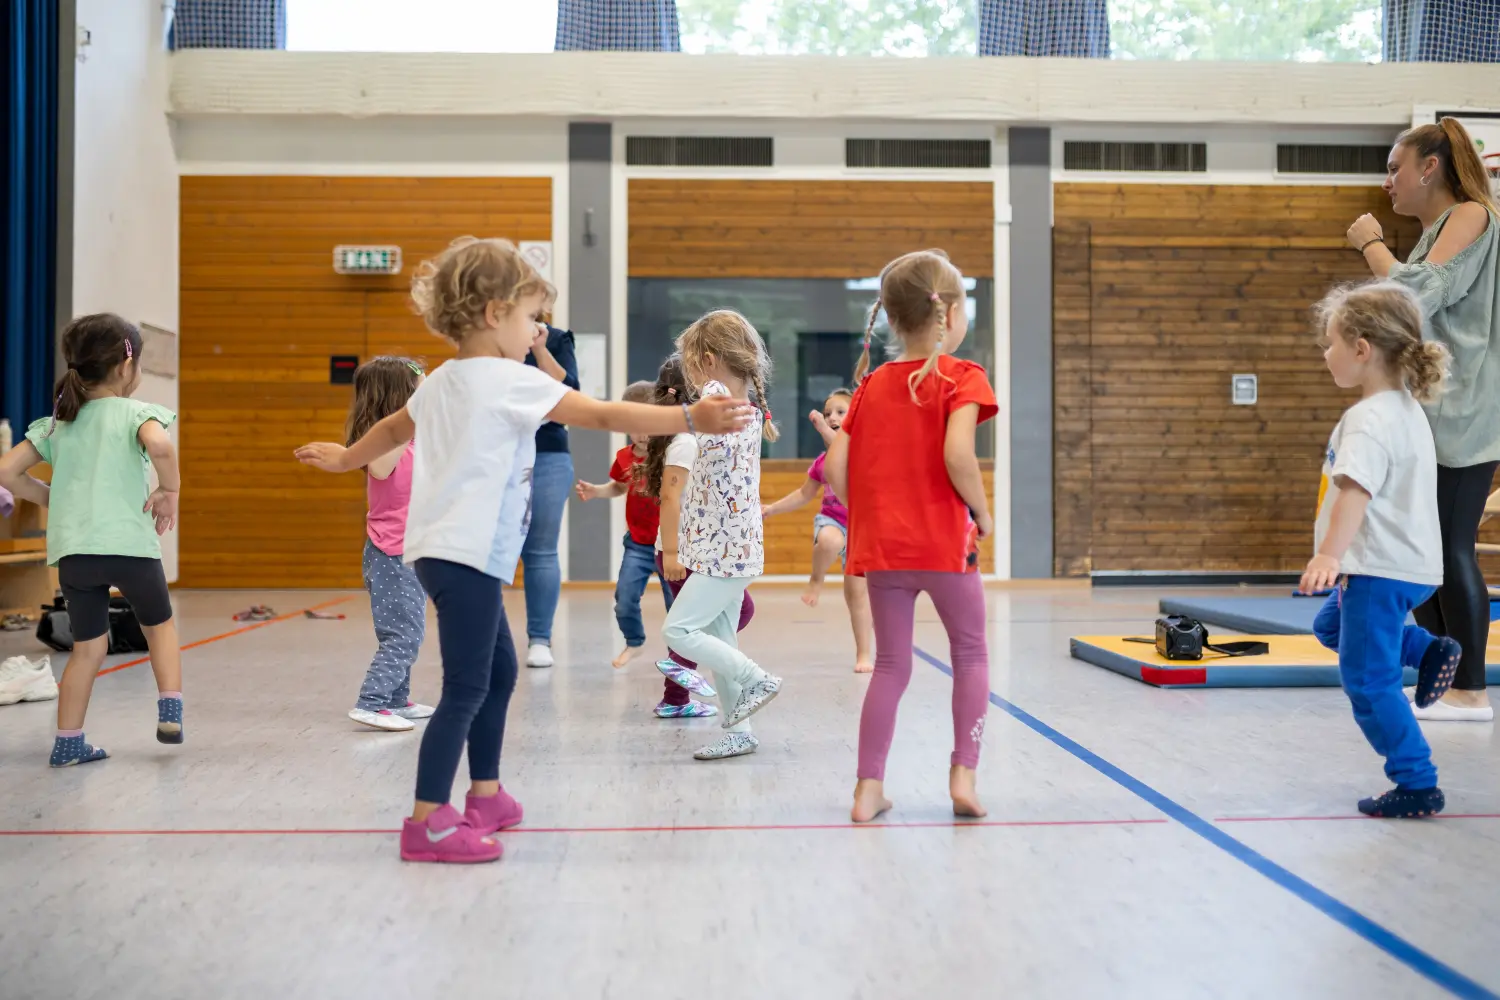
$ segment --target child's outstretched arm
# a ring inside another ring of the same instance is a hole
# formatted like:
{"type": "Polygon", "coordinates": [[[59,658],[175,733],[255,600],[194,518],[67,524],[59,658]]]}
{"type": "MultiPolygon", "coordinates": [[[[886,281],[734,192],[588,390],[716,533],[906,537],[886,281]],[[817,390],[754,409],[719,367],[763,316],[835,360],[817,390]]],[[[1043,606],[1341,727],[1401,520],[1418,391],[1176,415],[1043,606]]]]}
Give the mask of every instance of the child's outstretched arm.
{"type": "Polygon", "coordinates": [[[579,479],[575,486],[575,491],[581,501],[586,502],[592,499],[611,499],[626,495],[628,488],[628,483],[612,480],[606,484],[593,484],[579,479]]]}
{"type": "Polygon", "coordinates": [[[180,477],[176,453],[164,425],[154,420],[146,420],[137,431],[138,440],[150,459],[158,479],[158,487],[147,498],[143,510],[152,513],[158,536],[175,526],[179,508],[180,477]]]}
{"type": "Polygon", "coordinates": [[[688,407],[678,407],[618,401],[602,401],[575,391],[569,391],[544,419],[576,427],[627,433],[642,437],[670,435],[687,431],[702,434],[728,434],[742,429],[750,424],[756,412],[747,400],[718,395],[702,399],[688,407]]]}
{"type": "Polygon", "coordinates": [[[688,470],[672,465],[664,467],[660,491],[660,515],[659,528],[663,552],[663,572],[667,579],[675,582],[685,577],[685,570],[679,559],[679,537],[681,521],[681,496],[688,477],[688,470]]]}
{"type": "Polygon", "coordinates": [[[44,460],[31,441],[23,440],[0,458],[0,484],[17,498],[31,502],[43,507],[48,506],[50,499],[50,486],[28,474],[28,470],[44,460]]]}
{"type": "Polygon", "coordinates": [[[1318,553],[1310,560],[1301,579],[1300,588],[1303,593],[1310,594],[1327,590],[1338,581],[1341,561],[1363,522],[1372,495],[1350,477],[1338,476],[1334,480],[1340,491],[1331,510],[1328,529],[1318,553]]]}
{"type": "Polygon", "coordinates": [[[814,410],[809,415],[809,420],[824,442],[825,451],[830,446],[838,433],[828,424],[823,412],[814,410]]]}
{"type": "Polygon", "coordinates": [[[849,496],[848,485],[848,462],[849,436],[842,429],[836,433],[833,441],[829,444],[824,463],[824,475],[829,486],[847,505],[849,496]]]}
{"type": "Polygon", "coordinates": [[[339,473],[365,467],[378,458],[407,444],[415,434],[415,424],[407,409],[403,408],[378,422],[355,444],[347,448],[333,443],[319,442],[301,446],[293,453],[299,461],[328,472],[339,473]]]}
{"type": "Polygon", "coordinates": [[[762,506],[762,516],[767,517],[789,512],[802,508],[817,497],[821,488],[821,484],[809,476],[799,488],[781,499],[771,504],[762,506]]]}
{"type": "Polygon", "coordinates": [[[968,403],[953,411],[949,416],[944,444],[944,459],[950,481],[960,497],[969,508],[982,537],[992,534],[994,525],[983,483],[983,476],[977,456],[975,441],[979,408],[978,403],[968,403]]]}

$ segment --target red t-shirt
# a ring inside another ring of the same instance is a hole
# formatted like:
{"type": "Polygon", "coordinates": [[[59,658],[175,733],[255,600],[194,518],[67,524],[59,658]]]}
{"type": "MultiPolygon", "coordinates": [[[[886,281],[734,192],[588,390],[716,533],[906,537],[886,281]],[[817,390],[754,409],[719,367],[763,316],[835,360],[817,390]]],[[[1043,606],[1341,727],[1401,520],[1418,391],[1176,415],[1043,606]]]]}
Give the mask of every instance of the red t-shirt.
{"type": "Polygon", "coordinates": [[[644,459],[636,456],[632,446],[628,445],[618,451],[610,471],[610,480],[627,484],[631,487],[626,500],[626,521],[631,539],[639,544],[654,547],[658,530],[660,514],[659,501],[643,493],[644,479],[637,476],[637,466],[643,464],[644,459]]]}
{"type": "Polygon", "coordinates": [[[964,405],[978,404],[980,424],[994,417],[999,410],[985,371],[981,365],[944,355],[916,390],[920,404],[912,400],[907,380],[924,362],[886,362],[864,379],[854,396],[840,429],[849,436],[847,505],[850,512],[847,571],[856,576],[872,571],[897,570],[964,572],[970,569],[971,523],[969,510],[951,483],[943,454],[949,416],[964,405]]]}

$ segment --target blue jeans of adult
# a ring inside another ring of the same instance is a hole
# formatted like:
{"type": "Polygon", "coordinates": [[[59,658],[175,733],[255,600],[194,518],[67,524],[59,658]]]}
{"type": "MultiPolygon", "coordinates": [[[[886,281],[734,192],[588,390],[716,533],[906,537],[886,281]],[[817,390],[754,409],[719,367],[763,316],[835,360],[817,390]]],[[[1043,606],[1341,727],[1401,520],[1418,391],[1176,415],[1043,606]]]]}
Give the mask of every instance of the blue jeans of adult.
{"type": "Polygon", "coordinates": [[[1423,628],[1405,623],[1410,612],[1433,595],[1434,587],[1369,576],[1350,576],[1328,599],[1315,618],[1314,633],[1323,646],[1338,652],[1342,685],[1351,702],[1355,718],[1371,746],[1386,759],[1385,773],[1399,788],[1418,790],[1437,787],[1437,774],[1429,748],[1403,690],[1403,665],[1417,667],[1435,638],[1423,628]]]}
{"type": "Polygon", "coordinates": [[[558,550],[561,524],[574,483],[574,467],[570,452],[539,452],[535,457],[532,480],[531,520],[521,555],[526,606],[528,644],[550,646],[553,622],[560,596],[561,578],[558,550]]]}
{"type": "MultiPolygon", "coordinates": [[[[641,601],[653,573],[657,572],[655,546],[638,543],[627,533],[623,540],[624,548],[617,581],[614,610],[618,625],[628,647],[639,647],[645,645],[646,635],[641,610],[641,601]]],[[[666,609],[670,611],[672,603],[672,592],[664,583],[661,589],[666,609]]]]}

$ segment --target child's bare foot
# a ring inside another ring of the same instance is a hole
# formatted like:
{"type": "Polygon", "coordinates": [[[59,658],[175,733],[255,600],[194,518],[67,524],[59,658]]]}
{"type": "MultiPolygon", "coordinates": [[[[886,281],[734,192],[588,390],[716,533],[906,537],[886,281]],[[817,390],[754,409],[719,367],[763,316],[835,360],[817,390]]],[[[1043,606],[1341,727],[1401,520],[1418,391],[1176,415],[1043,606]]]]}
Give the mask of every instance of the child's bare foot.
{"type": "Polygon", "coordinates": [[[874,667],[873,663],[867,660],[858,660],[853,670],[857,674],[868,674],[873,672],[874,667]]]}
{"type": "Polygon", "coordinates": [[[802,603],[809,607],[817,607],[821,596],[822,583],[810,583],[807,588],[801,596],[802,603]]]}
{"type": "Polygon", "coordinates": [[[644,646],[626,646],[612,661],[612,667],[619,669],[623,668],[632,660],[641,654],[644,650],[644,646]]]}
{"type": "Polygon", "coordinates": [[[869,822],[892,808],[893,803],[883,796],[883,782],[872,779],[859,779],[854,794],[854,802],[851,814],[852,821],[858,823],[869,822]]]}
{"type": "Polygon", "coordinates": [[[984,818],[988,812],[979,801],[975,787],[976,773],[974,769],[955,765],[950,768],[950,796],[953,802],[954,816],[973,818],[984,818]]]}

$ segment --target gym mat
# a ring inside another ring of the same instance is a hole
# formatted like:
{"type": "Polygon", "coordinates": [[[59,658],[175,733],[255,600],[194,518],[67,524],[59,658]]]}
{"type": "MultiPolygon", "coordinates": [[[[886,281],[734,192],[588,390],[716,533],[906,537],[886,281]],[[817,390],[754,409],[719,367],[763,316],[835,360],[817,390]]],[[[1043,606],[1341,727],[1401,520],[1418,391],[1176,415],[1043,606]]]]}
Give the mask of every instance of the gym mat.
{"type": "MultiPolygon", "coordinates": [[[[1206,624],[1249,634],[1282,635],[1311,635],[1314,619],[1324,603],[1323,599],[1284,597],[1229,596],[1225,597],[1168,597],[1161,600],[1159,605],[1161,613],[1186,615],[1206,624]]],[[[1500,620],[1500,602],[1491,602],[1491,621],[1500,620]]]]}
{"type": "MultiPolygon", "coordinates": [[[[1208,657],[1199,661],[1170,661],[1158,655],[1152,645],[1129,642],[1118,636],[1081,636],[1070,639],[1070,654],[1077,659],[1158,687],[1251,687],[1340,686],[1337,654],[1322,647],[1312,635],[1259,635],[1245,637],[1268,642],[1271,650],[1266,655],[1246,657],[1208,657]]],[[[1500,685],[1500,634],[1492,631],[1488,654],[1487,683],[1500,685]]],[[[1405,671],[1405,685],[1415,685],[1416,670],[1409,668],[1405,671]]]]}

